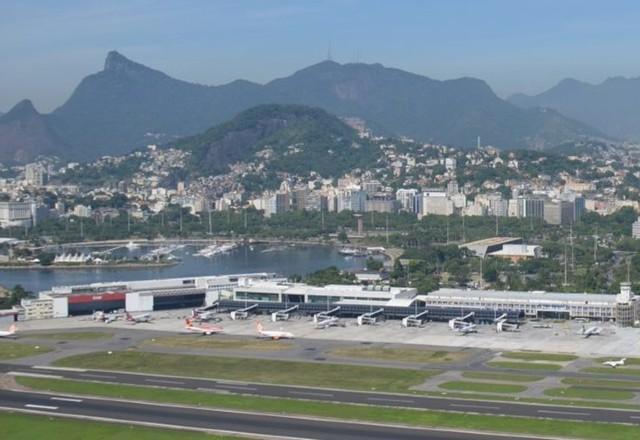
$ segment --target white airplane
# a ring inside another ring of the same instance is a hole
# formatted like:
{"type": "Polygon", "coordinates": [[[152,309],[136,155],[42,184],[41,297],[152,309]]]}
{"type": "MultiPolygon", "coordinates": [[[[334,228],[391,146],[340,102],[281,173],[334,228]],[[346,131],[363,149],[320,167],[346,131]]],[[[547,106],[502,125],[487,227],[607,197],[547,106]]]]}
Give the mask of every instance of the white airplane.
{"type": "Polygon", "coordinates": [[[15,336],[17,332],[17,328],[15,324],[13,324],[9,327],[8,331],[0,331],[0,337],[11,337],[15,336]]]}
{"type": "Polygon", "coordinates": [[[208,336],[213,334],[220,333],[224,331],[222,327],[213,325],[206,325],[208,324],[200,325],[194,325],[192,319],[186,319],[185,330],[192,333],[198,333],[204,336],[208,336]]]}
{"type": "Polygon", "coordinates": [[[501,319],[495,323],[496,325],[496,332],[501,333],[499,332],[510,331],[516,331],[519,329],[519,325],[516,323],[510,323],[505,319],[501,319]]]}
{"type": "Polygon", "coordinates": [[[260,337],[274,339],[272,340],[287,339],[293,339],[294,335],[290,332],[282,331],[264,330],[262,323],[258,321],[256,325],[260,337]]]}
{"type": "Polygon", "coordinates": [[[622,358],[618,360],[611,360],[603,362],[602,364],[610,367],[615,368],[619,366],[624,366],[625,364],[626,358],[622,358]]]}
{"type": "Polygon", "coordinates": [[[460,333],[459,334],[464,336],[465,335],[472,333],[477,333],[476,325],[471,323],[467,323],[467,325],[460,327],[458,327],[454,330],[460,333]]]}
{"type": "Polygon", "coordinates": [[[131,314],[127,312],[126,315],[126,320],[134,324],[139,323],[148,323],[152,321],[153,317],[149,314],[131,315],[131,314]]]}
{"type": "Polygon", "coordinates": [[[586,329],[584,325],[583,325],[581,329],[581,333],[580,333],[584,338],[588,338],[595,335],[600,335],[602,331],[602,328],[596,326],[586,329]]]}
{"type": "Polygon", "coordinates": [[[328,317],[324,319],[316,322],[315,327],[317,329],[325,329],[331,327],[344,325],[339,322],[339,318],[335,317],[328,317]]]}

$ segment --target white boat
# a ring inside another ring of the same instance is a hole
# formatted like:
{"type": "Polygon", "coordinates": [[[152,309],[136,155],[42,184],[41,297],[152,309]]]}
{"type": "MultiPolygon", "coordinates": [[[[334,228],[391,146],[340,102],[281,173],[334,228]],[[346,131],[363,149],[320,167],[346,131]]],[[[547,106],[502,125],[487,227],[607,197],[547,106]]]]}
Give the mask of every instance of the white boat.
{"type": "Polygon", "coordinates": [[[129,241],[125,247],[129,250],[135,250],[140,248],[140,245],[132,241],[129,241]]]}
{"type": "Polygon", "coordinates": [[[239,246],[237,243],[224,243],[226,244],[208,246],[202,249],[193,255],[198,256],[206,257],[208,258],[227,253],[235,249],[239,246]]]}
{"type": "Polygon", "coordinates": [[[338,250],[338,253],[345,256],[357,257],[361,257],[366,256],[366,252],[363,251],[357,248],[342,248],[338,250]]]}

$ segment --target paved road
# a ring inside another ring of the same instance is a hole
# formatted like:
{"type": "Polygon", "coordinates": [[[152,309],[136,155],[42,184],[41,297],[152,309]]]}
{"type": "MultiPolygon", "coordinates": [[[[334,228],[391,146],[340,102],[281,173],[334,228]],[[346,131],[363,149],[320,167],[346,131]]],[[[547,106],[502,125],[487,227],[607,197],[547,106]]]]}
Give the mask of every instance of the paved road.
{"type": "MultiPolygon", "coordinates": [[[[485,440],[490,440],[498,438],[516,439],[510,436],[501,437],[491,434],[464,433],[439,430],[341,422],[247,413],[241,413],[170,406],[155,405],[109,400],[80,398],[75,399],[47,394],[0,391],[0,407],[5,408],[41,412],[49,414],[100,417],[123,421],[155,423],[177,427],[197,428],[233,432],[248,435],[265,435],[324,440],[485,440]]],[[[534,440],[532,438],[516,437],[522,440],[534,440]]]]}
{"type": "Polygon", "coordinates": [[[13,372],[31,374],[45,374],[70,379],[147,386],[159,386],[203,391],[220,392],[273,397],[302,399],[322,401],[403,407],[499,415],[534,417],[567,420],[612,422],[640,424],[640,411],[591,408],[578,408],[567,406],[527,404],[523,403],[462,399],[379,393],[322,389],[316,388],[258,384],[242,382],[187,378],[157,375],[135,374],[107,371],[79,370],[73,371],[46,366],[36,367],[11,364],[0,364],[0,372],[13,372]]]}

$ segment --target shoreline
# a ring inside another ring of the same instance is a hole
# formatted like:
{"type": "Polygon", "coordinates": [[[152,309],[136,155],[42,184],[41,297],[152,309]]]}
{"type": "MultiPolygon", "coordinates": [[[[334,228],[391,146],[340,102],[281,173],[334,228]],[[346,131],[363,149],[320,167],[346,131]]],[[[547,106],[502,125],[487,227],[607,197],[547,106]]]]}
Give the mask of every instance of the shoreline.
{"type": "Polygon", "coordinates": [[[22,266],[16,265],[15,266],[11,265],[8,266],[0,265],[0,270],[65,270],[88,269],[112,269],[116,268],[129,269],[139,269],[159,267],[167,267],[179,264],[178,260],[173,262],[155,263],[133,263],[111,264],[89,264],[67,265],[51,265],[47,266],[35,265],[26,265],[22,266]]]}

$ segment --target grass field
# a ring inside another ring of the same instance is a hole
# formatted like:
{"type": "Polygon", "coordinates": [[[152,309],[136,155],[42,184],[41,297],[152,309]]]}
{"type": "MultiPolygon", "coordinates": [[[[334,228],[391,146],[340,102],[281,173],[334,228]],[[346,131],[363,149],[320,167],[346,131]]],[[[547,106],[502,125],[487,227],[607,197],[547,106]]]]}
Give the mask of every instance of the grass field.
{"type": "Polygon", "coordinates": [[[295,346],[293,342],[267,340],[232,338],[219,338],[215,336],[206,336],[204,337],[192,334],[183,334],[185,335],[162,337],[143,341],[142,346],[155,346],[175,348],[216,349],[223,349],[259,351],[274,351],[290,349],[295,346]]]}
{"type": "Polygon", "coordinates": [[[489,372],[463,372],[462,376],[466,378],[473,379],[494,380],[498,381],[511,382],[533,382],[538,381],[543,379],[543,376],[523,375],[509,374],[489,372]]]}
{"type": "Polygon", "coordinates": [[[31,440],[36,439],[59,440],[127,440],[131,439],[140,440],[242,440],[238,437],[222,436],[180,430],[158,429],[125,424],[94,422],[68,419],[57,417],[42,416],[16,413],[0,412],[0,426],[2,426],[2,438],[9,440],[31,440]]]}
{"type": "Polygon", "coordinates": [[[402,409],[377,406],[340,404],[287,399],[279,399],[155,388],[151,388],[64,380],[17,377],[20,384],[34,388],[56,392],[162,402],[231,409],[320,417],[422,426],[511,433],[596,440],[628,440],[637,437],[638,427],[629,425],[588,422],[575,422],[521,418],[502,416],[487,416],[437,411],[402,409]]]}
{"type": "Polygon", "coordinates": [[[47,333],[43,333],[29,334],[29,337],[40,339],[57,340],[69,341],[90,340],[105,339],[113,337],[113,333],[109,332],[87,331],[79,332],[67,332],[47,333]]]}
{"type": "Polygon", "coordinates": [[[604,380],[600,379],[588,379],[568,378],[564,378],[561,382],[567,385],[573,385],[585,387],[589,387],[596,388],[600,387],[605,388],[617,388],[627,390],[637,389],[640,390],[640,381],[636,382],[630,381],[604,380]]]}
{"type": "Polygon", "coordinates": [[[545,363],[530,363],[522,362],[500,361],[493,361],[487,363],[488,366],[497,368],[516,369],[526,370],[555,371],[559,371],[562,367],[561,365],[545,363]]]}
{"type": "Polygon", "coordinates": [[[597,400],[628,400],[634,398],[635,394],[634,392],[623,390],[612,390],[593,388],[589,388],[573,386],[565,388],[553,388],[545,390],[544,394],[551,397],[556,397],[575,398],[597,400]]]}
{"type": "Polygon", "coordinates": [[[579,358],[573,355],[563,354],[548,353],[536,352],[504,352],[501,356],[505,358],[522,360],[535,361],[563,362],[573,361],[579,358]]]}
{"type": "Polygon", "coordinates": [[[351,358],[385,360],[412,363],[444,363],[464,361],[470,357],[468,353],[460,351],[437,351],[409,348],[394,348],[372,347],[342,347],[330,351],[327,353],[333,356],[351,358]]]}
{"type": "Polygon", "coordinates": [[[640,368],[634,368],[620,367],[616,368],[602,367],[589,367],[591,368],[586,368],[582,370],[583,372],[592,373],[602,374],[621,375],[636,376],[640,376],[640,368]]]}
{"type": "Polygon", "coordinates": [[[107,370],[115,370],[210,378],[268,383],[364,390],[371,390],[395,392],[410,392],[410,388],[419,384],[438,373],[433,371],[408,371],[402,369],[347,365],[225,357],[166,354],[128,351],[109,354],[104,352],[91,353],[73,356],[56,361],[57,366],[107,370]]]}
{"type": "Polygon", "coordinates": [[[526,391],[527,387],[522,385],[497,383],[469,382],[471,381],[452,381],[448,382],[445,382],[438,385],[441,389],[460,391],[467,391],[485,393],[502,393],[507,394],[518,393],[526,391]]]}
{"type": "Polygon", "coordinates": [[[51,351],[52,349],[48,347],[25,344],[15,342],[6,340],[0,340],[0,360],[7,360],[30,356],[45,353],[51,351]]]}

